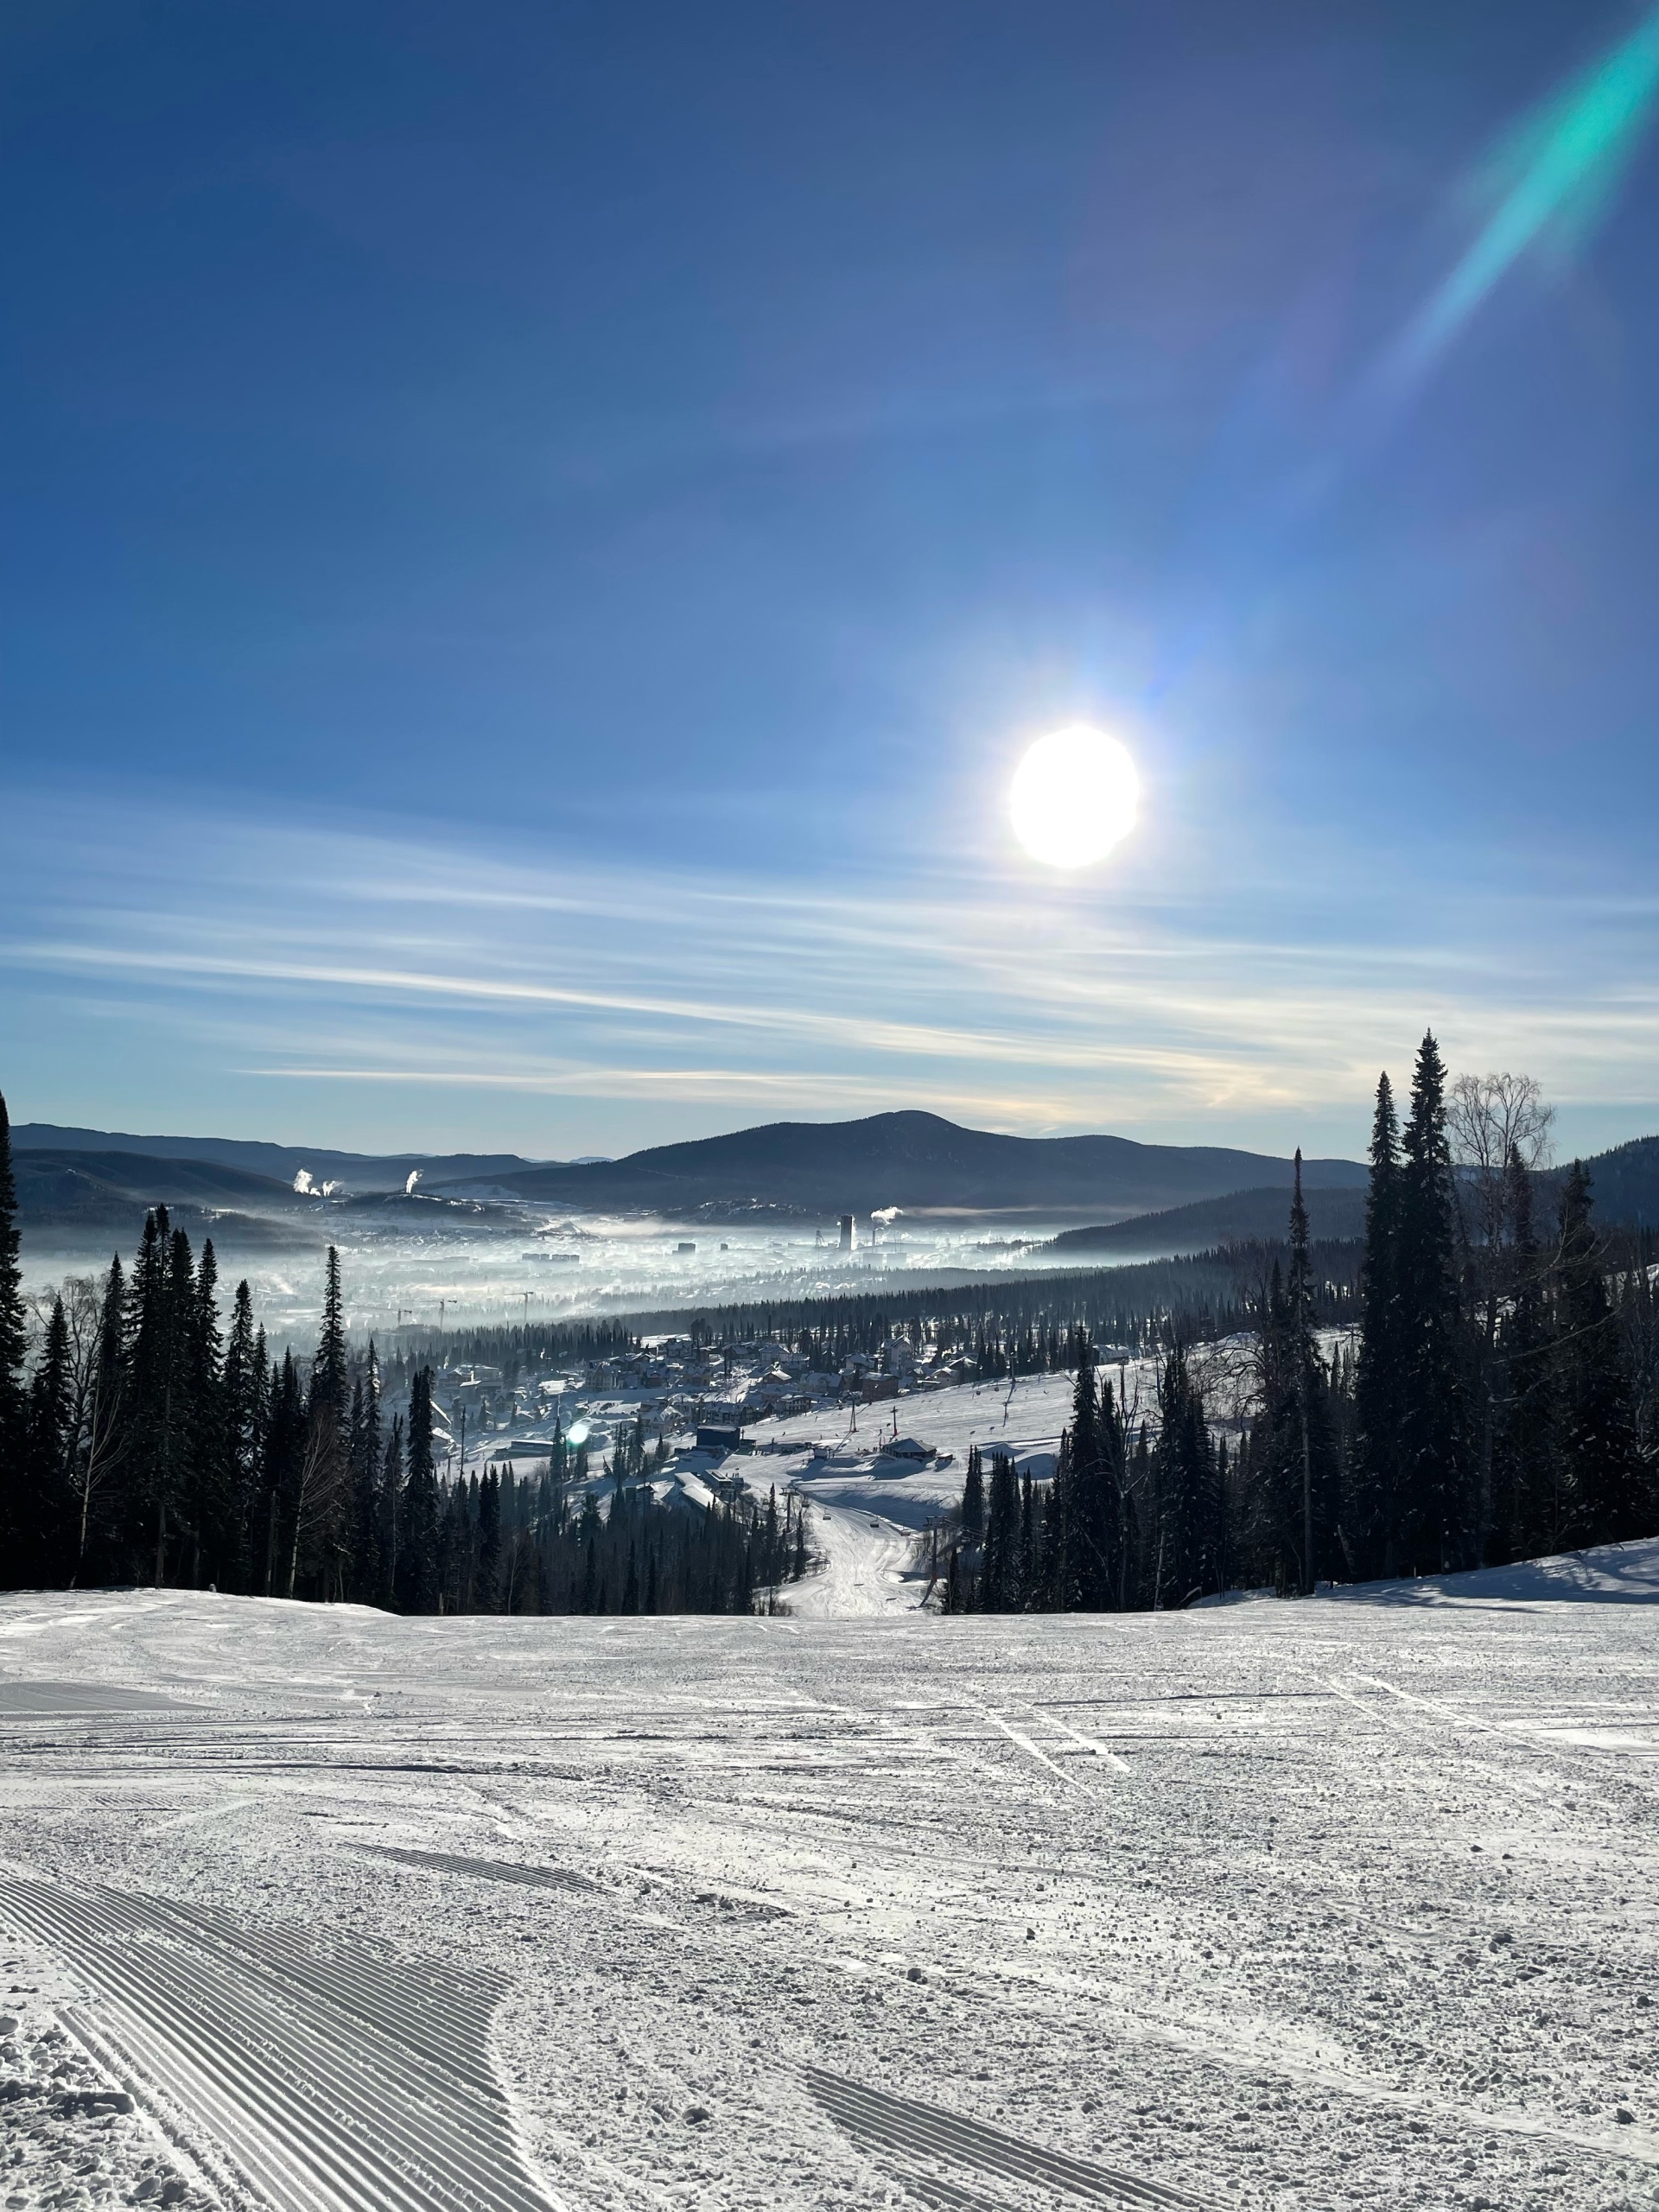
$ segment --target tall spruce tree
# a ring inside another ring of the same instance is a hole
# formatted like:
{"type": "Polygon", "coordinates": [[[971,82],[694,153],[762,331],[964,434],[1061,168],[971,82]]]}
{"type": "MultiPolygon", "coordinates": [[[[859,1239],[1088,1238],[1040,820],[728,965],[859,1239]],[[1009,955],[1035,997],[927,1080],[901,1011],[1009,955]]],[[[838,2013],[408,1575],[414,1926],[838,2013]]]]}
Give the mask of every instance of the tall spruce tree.
{"type": "Polygon", "coordinates": [[[407,1444],[408,1471],[404,1485],[397,1565],[398,1608],[405,1612],[429,1613],[437,1611],[442,1585],[439,1551],[439,1497],[434,1455],[430,1370],[423,1367],[411,1380],[407,1444]]]}
{"type": "Polygon", "coordinates": [[[311,1397],[332,1408],[336,1425],[343,1427],[346,1412],[348,1353],[338,1249],[331,1243],[327,1251],[324,1300],[318,1346],[312,1370],[311,1397]]]}
{"type": "Polygon", "coordinates": [[[963,1543],[970,1548],[977,1547],[983,1534],[985,1506],[982,1460],[979,1446],[971,1445],[969,1451],[960,1513],[961,1533],[963,1543]]]}
{"type": "Polygon", "coordinates": [[[378,1560],[379,1580],[377,1602],[389,1610],[397,1605],[403,1584],[399,1567],[399,1542],[404,1516],[405,1459],[403,1416],[396,1414],[392,1420],[387,1440],[381,1484],[378,1560]]]}
{"type": "Polygon", "coordinates": [[[124,1543],[133,1577],[161,1582],[166,1571],[167,1517],[177,1457],[177,1421],[182,1411],[182,1394],[179,1389],[180,1331],[172,1264],[171,1229],[165,1206],[149,1211],[129,1288],[127,1416],[130,1442],[124,1491],[124,1543]]]}
{"type": "Polygon", "coordinates": [[[384,1516],[381,1495],[384,1450],[381,1413],[379,1364],[372,1338],[354,1388],[350,1446],[353,1501],[353,1594],[359,1603],[375,1604],[380,1600],[383,1570],[381,1554],[384,1516]]]}
{"type": "Polygon", "coordinates": [[[978,1608],[988,1612],[1007,1612],[1022,1609],[1025,1596],[1019,1580],[1019,1495],[1013,1460],[1006,1452],[997,1451],[992,1453],[987,1503],[986,1524],[978,1587],[978,1608]]]}
{"type": "Polygon", "coordinates": [[[247,1592],[258,1586],[254,1579],[256,1524],[264,1423],[265,1359],[262,1336],[255,1328],[250,1286],[245,1279],[238,1281],[234,1298],[231,1331],[224,1355],[221,1390],[221,1442],[223,1477],[221,1555],[224,1587],[247,1592]]]}
{"type": "Polygon", "coordinates": [[[1400,1300],[1399,1260],[1401,1171],[1397,1117],[1387,1071],[1379,1077],[1370,1154],[1370,1173],[1361,1274],[1362,1328],[1355,1379],[1357,1443],[1353,1535],[1361,1573],[1391,1574],[1398,1571],[1402,1485],[1404,1357],[1400,1300]]]}
{"type": "Polygon", "coordinates": [[[217,1303],[217,1259],[211,1239],[204,1241],[185,1321],[184,1380],[188,1399],[187,1413],[187,1466],[189,1555],[187,1579],[193,1587],[226,1580],[235,1556],[236,1534],[232,1521],[223,1384],[223,1347],[217,1303]]]}
{"type": "Polygon", "coordinates": [[[1401,1505],[1396,1529],[1400,1566],[1411,1573],[1444,1572],[1471,1563],[1473,1510],[1458,1256],[1459,1215],[1446,1128],[1445,1068],[1431,1032],[1420,1046],[1402,1148],[1396,1257],[1401,1371],[1401,1505]]]}
{"type": "Polygon", "coordinates": [[[54,1300],[29,1392],[25,1452],[25,1511],[22,1550],[22,1580],[48,1586],[60,1581],[69,1517],[72,1381],[68,1326],[62,1298],[54,1300]]]}
{"type": "Polygon", "coordinates": [[[1160,1431],[1153,1458],[1154,1497],[1158,1531],[1151,1598],[1154,1608],[1184,1605],[1191,1598],[1217,1587],[1217,1564],[1213,1549],[1218,1517],[1217,1461],[1207,1427],[1201,1394],[1194,1383],[1184,1349],[1177,1345],[1166,1357],[1159,1383],[1160,1431]]]}
{"type": "Polygon", "coordinates": [[[259,1578],[263,1595],[282,1595],[296,1527],[305,1444],[304,1404],[298,1374],[290,1350],[285,1350],[281,1370],[273,1369],[267,1389],[268,1414],[264,1427],[258,1539],[262,1552],[259,1578]]]}
{"type": "Polygon", "coordinates": [[[1071,1422],[1062,1465],[1058,1465],[1049,1515],[1050,1530],[1043,1552],[1044,1603],[1056,1610],[1099,1611],[1117,1609],[1126,1602],[1122,1519],[1123,1434],[1110,1382],[1097,1377],[1093,1350],[1084,1330],[1077,1330],[1073,1346],[1076,1370],[1071,1422]]]}
{"type": "Polygon", "coordinates": [[[69,1582],[73,1588],[108,1570],[120,1515],[118,1488],[124,1471],[130,1441],[126,1414],[126,1329],[128,1299],[125,1274],[118,1254],[113,1256],[103,1290],[79,1434],[70,1461],[69,1582]]]}

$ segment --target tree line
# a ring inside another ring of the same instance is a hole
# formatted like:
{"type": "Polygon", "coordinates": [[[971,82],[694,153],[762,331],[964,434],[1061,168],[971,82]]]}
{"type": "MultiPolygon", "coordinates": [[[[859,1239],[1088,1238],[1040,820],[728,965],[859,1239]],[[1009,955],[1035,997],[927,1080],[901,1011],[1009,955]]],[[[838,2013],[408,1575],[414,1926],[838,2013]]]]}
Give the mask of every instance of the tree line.
{"type": "Polygon", "coordinates": [[[1173,1344],[1160,1363],[1155,1418],[1133,1421],[1078,1331],[1066,1353],[1077,1382],[1052,1482],[1032,1483],[1006,1459],[970,1454],[962,1500],[938,1567],[945,1610],[1128,1610],[1173,1605],[1238,1586],[1306,1593],[1319,1580],[1351,1581],[1459,1571],[1659,1532],[1659,1266],[1649,1231],[1611,1240],[1597,1234],[1589,1173],[1576,1161],[1564,1177],[1548,1230],[1536,1219],[1537,1165],[1548,1116],[1526,1079],[1463,1079],[1451,1090],[1432,1033],[1420,1048],[1403,1128],[1386,1073],[1377,1086],[1356,1332],[1332,1332],[1300,1192],[1300,1154],[1283,1266],[1276,1255],[1258,1286],[1247,1349],[1250,1411],[1231,1439],[1217,1433],[1185,1344],[1173,1344]]]}
{"type": "MultiPolygon", "coordinates": [[[[695,1350],[763,1341],[788,1343],[823,1373],[836,1373],[854,1354],[874,1357],[895,1334],[968,1359],[977,1380],[1070,1370],[1073,1330],[1081,1324],[1092,1342],[1147,1351],[1203,1340],[1250,1326],[1255,1310],[1254,1283],[1284,1249],[1282,1244],[1242,1240],[1203,1254],[1128,1265],[1012,1276],[1005,1281],[772,1300],[635,1313],[614,1349],[632,1350],[647,1336],[685,1337],[695,1350]]],[[[1323,1325],[1351,1325],[1357,1317],[1358,1249],[1353,1243],[1332,1240],[1310,1247],[1315,1307],[1323,1325]]],[[[549,1332],[516,1325],[472,1329],[454,1342],[468,1358],[499,1366],[511,1376],[549,1332]]]]}

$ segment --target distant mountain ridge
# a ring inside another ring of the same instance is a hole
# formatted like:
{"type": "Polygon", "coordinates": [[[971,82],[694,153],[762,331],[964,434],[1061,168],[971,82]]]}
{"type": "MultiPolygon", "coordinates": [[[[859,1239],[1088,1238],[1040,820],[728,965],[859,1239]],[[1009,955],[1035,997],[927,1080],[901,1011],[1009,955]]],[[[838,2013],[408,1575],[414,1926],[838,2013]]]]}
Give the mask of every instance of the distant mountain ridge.
{"type": "Polygon", "coordinates": [[[139,1155],[152,1161],[184,1160],[209,1163],[277,1180],[289,1187],[299,1171],[307,1170],[319,1181],[338,1179],[359,1192],[402,1187],[410,1173],[418,1170],[423,1179],[485,1179],[541,1165],[521,1155],[416,1153],[375,1155],[245,1140],[131,1135],[29,1122],[12,1128],[14,1151],[103,1155],[139,1155]]]}
{"type": "MultiPolygon", "coordinates": [[[[513,1154],[362,1154],[228,1139],[132,1136],[35,1123],[12,1131],[22,1215],[39,1222],[130,1221],[155,1202],[208,1214],[231,1209],[246,1221],[283,1216],[302,1236],[330,1211],[293,1190],[298,1171],[342,1184],[345,1199],[401,1212],[407,1178],[418,1169],[423,1198],[515,1198],[576,1212],[642,1212],[679,1220],[870,1213],[881,1208],[1080,1218],[1089,1225],[1062,1232],[1057,1249],[1122,1254],[1205,1249],[1217,1243],[1283,1234],[1291,1161],[1229,1147],[1160,1146],[1109,1135],[1030,1139],[970,1129],[927,1112],[900,1111],[834,1123],[781,1122],[641,1151],[620,1160],[535,1161],[513,1154]]],[[[1659,1135],[1634,1140],[1587,1160],[1600,1221],[1659,1227],[1659,1135]]],[[[1304,1179],[1315,1236],[1335,1238],[1360,1233],[1366,1169],[1357,1161],[1305,1161],[1304,1179]]],[[[1553,1211],[1562,1169],[1539,1177],[1539,1218],[1553,1211]]]]}
{"type": "MultiPolygon", "coordinates": [[[[1064,1230],[1039,1249],[1071,1256],[1084,1253],[1122,1257],[1179,1257],[1228,1244],[1281,1240],[1287,1234],[1288,1196],[1281,1185],[1240,1190],[1218,1198],[1109,1224],[1064,1230]]],[[[1311,1236],[1316,1240],[1335,1242],[1357,1238],[1363,1233],[1367,1195],[1363,1185],[1305,1189],[1311,1236]]]]}
{"type": "MultiPolygon", "coordinates": [[[[903,1110],[836,1123],[778,1122],[709,1139],[653,1147],[605,1165],[535,1167],[495,1179],[527,1197],[587,1210],[642,1207],[666,1214],[759,1205],[811,1212],[868,1212],[883,1208],[976,1212],[1087,1209],[1129,1213],[1221,1194],[1245,1185],[1291,1184],[1291,1161],[1224,1147],[1149,1145],[1109,1135],[1029,1139],[967,1128],[931,1113],[903,1110]]],[[[1319,1160],[1304,1165],[1309,1186],[1363,1184],[1365,1169],[1354,1161],[1319,1160]]]]}
{"type": "MultiPolygon", "coordinates": [[[[1291,1161],[1229,1147],[1152,1145],[1109,1135],[1029,1139],[967,1128],[931,1113],[902,1110],[843,1122],[777,1122],[710,1138],[648,1148],[619,1160],[537,1163],[512,1154],[366,1154],[232,1140],[123,1136],[28,1123],[13,1132],[20,1163],[34,1156],[64,1174],[79,1171],[130,1193],[148,1183],[162,1198],[188,1161],[212,1166],[265,1183],[264,1203],[288,1199],[295,1174],[306,1168],[317,1182],[336,1179],[353,1195],[397,1189],[418,1168],[423,1191],[506,1194],[576,1211],[646,1211],[669,1217],[740,1217],[745,1213],[866,1213],[889,1206],[917,1211],[1138,1214],[1252,1187],[1289,1188],[1291,1161]]],[[[1366,1173],[1360,1163],[1335,1160],[1305,1163],[1308,1188],[1361,1186],[1366,1173]]],[[[259,1204],[252,1190],[226,1190],[218,1204],[259,1204]]]]}
{"type": "MultiPolygon", "coordinates": [[[[1220,1198],[1109,1224],[1084,1226],[1060,1232],[1043,1249],[1073,1255],[1181,1256],[1230,1243],[1282,1238],[1288,1229],[1283,1187],[1238,1190],[1220,1198]]],[[[1637,1139],[1586,1160],[1596,1219],[1606,1227],[1659,1228],[1659,1136],[1637,1139]]],[[[1309,1186],[1305,1190],[1311,1235],[1317,1240],[1342,1241],[1363,1234],[1366,1194],[1363,1188],[1309,1186]]],[[[1559,1166],[1538,1171],[1534,1182],[1535,1220],[1545,1224],[1554,1217],[1568,1172],[1559,1166]]]]}

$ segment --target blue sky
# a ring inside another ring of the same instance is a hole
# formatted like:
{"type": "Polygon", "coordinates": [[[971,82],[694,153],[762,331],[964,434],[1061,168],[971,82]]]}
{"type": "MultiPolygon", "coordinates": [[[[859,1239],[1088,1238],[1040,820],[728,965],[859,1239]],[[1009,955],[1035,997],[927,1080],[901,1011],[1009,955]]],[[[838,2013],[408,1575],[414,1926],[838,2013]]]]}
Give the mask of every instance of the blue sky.
{"type": "Polygon", "coordinates": [[[1659,175],[1641,100],[1643,12],[1550,5],[1007,5],[381,8],[22,4],[1,29],[3,543],[0,543],[0,1077],[16,1117],[380,1145],[607,1152],[756,1120],[920,1104],[994,1127],[1357,1149],[1377,1067],[1402,1072],[1430,1020],[1456,1067],[1529,1069],[1560,1103],[1563,1141],[1588,1148],[1659,1126],[1654,869],[1659,175]],[[1012,844],[1005,786],[1026,741],[1078,716],[1119,730],[1141,762],[1146,804],[1135,842],[1078,877],[1046,875],[1012,844]],[[1580,173],[1559,159],[1611,54],[1636,88],[1580,173]]]}

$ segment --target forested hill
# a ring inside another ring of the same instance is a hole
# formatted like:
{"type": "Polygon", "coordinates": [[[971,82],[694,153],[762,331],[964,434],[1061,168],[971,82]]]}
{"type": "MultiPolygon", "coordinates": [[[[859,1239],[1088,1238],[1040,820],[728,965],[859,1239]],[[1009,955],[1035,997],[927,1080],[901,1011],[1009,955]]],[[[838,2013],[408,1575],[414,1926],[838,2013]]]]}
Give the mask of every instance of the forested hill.
{"type": "MultiPolygon", "coordinates": [[[[1198,1254],[1220,1246],[1282,1237],[1286,1231],[1286,1197],[1281,1186],[1240,1190],[1176,1208],[1065,1230],[1052,1240],[1047,1250],[1127,1256],[1198,1254]]],[[[1586,1160],[1595,1217],[1604,1226],[1659,1227],[1659,1137],[1646,1137],[1586,1160]]],[[[1364,1229],[1365,1193],[1363,1188],[1309,1185],[1306,1199],[1311,1233],[1317,1238],[1337,1240],[1358,1237],[1364,1229]]],[[[1534,1178],[1535,1204],[1541,1221],[1554,1218],[1569,1171],[1562,1166],[1541,1171],[1534,1178]]]]}
{"type": "MultiPolygon", "coordinates": [[[[20,1164],[33,1164],[35,1155],[43,1154],[128,1187],[153,1175],[157,1163],[191,1161],[290,1185],[302,1169],[319,1183],[334,1179],[357,1193],[402,1188],[412,1172],[424,1183],[493,1177],[537,1165],[520,1155],[420,1153],[374,1154],[240,1139],[130,1134],[35,1122],[17,1125],[10,1133],[14,1154],[20,1164]]],[[[157,1187],[149,1192],[150,1202],[172,1202],[172,1193],[157,1187]]]]}
{"type": "MultiPolygon", "coordinates": [[[[1282,1185],[1237,1191],[1220,1198],[1105,1224],[1065,1230],[1051,1241],[1048,1250],[1125,1255],[1198,1254],[1226,1245],[1281,1239],[1287,1234],[1287,1197],[1282,1185]]],[[[1366,1195],[1363,1185],[1309,1190],[1305,1196],[1311,1234],[1317,1239],[1340,1240],[1357,1238],[1363,1230],[1366,1195]]]]}
{"type": "MultiPolygon", "coordinates": [[[[1659,1135],[1634,1140],[1586,1160],[1597,1219],[1604,1224],[1618,1224],[1646,1228],[1659,1227],[1659,1135]]],[[[1551,1203],[1558,1198],[1565,1172],[1557,1169],[1549,1179],[1551,1203]]]]}
{"type": "MultiPolygon", "coordinates": [[[[522,1194],[576,1207],[645,1206],[668,1214],[754,1205],[825,1212],[883,1209],[1090,1210],[1124,1215],[1183,1203],[1249,1185],[1290,1186],[1292,1162],[1231,1148],[1150,1145],[1109,1135],[1027,1139],[966,1128],[931,1114],[904,1110],[836,1124],[778,1122],[711,1139],[648,1149],[616,1162],[532,1169],[498,1179],[522,1194]]],[[[1322,1160],[1304,1165],[1308,1187],[1363,1185],[1365,1170],[1355,1162],[1322,1160]]]]}

